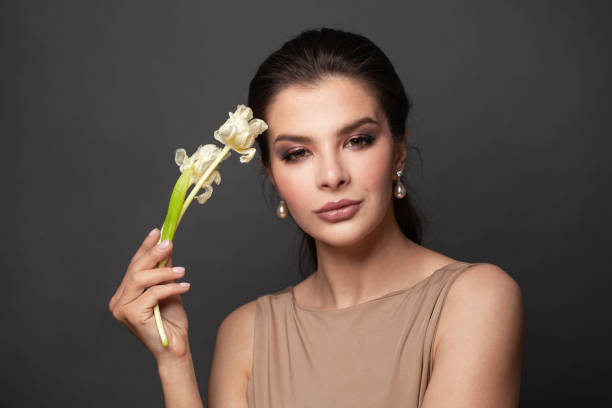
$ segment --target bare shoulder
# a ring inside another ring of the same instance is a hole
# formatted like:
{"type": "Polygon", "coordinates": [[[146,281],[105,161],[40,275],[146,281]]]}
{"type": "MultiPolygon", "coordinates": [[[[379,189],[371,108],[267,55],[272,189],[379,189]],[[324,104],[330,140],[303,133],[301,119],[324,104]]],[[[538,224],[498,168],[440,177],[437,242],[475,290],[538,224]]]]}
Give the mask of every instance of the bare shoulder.
{"type": "MultiPolygon", "coordinates": [[[[467,268],[459,274],[449,289],[446,297],[444,306],[439,319],[435,345],[437,346],[446,333],[454,332],[465,323],[461,320],[470,316],[477,318],[479,314],[486,314],[500,320],[505,316],[510,319],[518,319],[522,313],[522,291],[519,285],[508,273],[498,266],[490,263],[481,263],[467,268]]],[[[434,357],[438,348],[434,346],[434,357]]]]}
{"type": "Polygon", "coordinates": [[[217,332],[209,379],[207,405],[212,408],[217,407],[246,407],[246,391],[251,369],[256,299],[237,308],[228,314],[220,324],[217,332]]]}
{"type": "Polygon", "coordinates": [[[523,332],[523,297],[521,288],[515,280],[503,269],[493,264],[483,263],[468,267],[458,275],[448,291],[438,324],[433,353],[433,362],[434,368],[424,407],[432,407],[443,406],[454,399],[465,401],[467,406],[477,407],[484,406],[517,406],[522,362],[523,332]],[[481,384],[484,391],[476,392],[473,388],[472,384],[481,384]]]}
{"type": "Polygon", "coordinates": [[[498,266],[490,263],[482,263],[470,266],[460,273],[451,286],[447,295],[447,302],[457,302],[461,303],[466,300],[479,303],[492,302],[517,302],[522,296],[522,290],[518,284],[508,273],[498,266]]]}
{"type": "Polygon", "coordinates": [[[476,307],[483,313],[487,310],[498,312],[499,319],[512,311],[517,312],[522,304],[522,291],[519,285],[508,273],[498,266],[490,263],[482,263],[468,267],[459,275],[451,286],[447,295],[447,302],[452,306],[447,310],[467,310],[476,307]]]}

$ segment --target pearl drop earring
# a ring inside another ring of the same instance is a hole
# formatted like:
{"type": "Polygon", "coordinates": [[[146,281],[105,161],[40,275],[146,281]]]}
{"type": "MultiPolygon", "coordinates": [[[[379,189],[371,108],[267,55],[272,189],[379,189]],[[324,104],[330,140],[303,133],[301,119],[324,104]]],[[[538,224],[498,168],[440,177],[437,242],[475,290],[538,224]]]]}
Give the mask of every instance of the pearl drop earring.
{"type": "Polygon", "coordinates": [[[286,203],[283,199],[281,199],[277,207],[276,212],[277,216],[282,219],[286,218],[288,214],[286,203]]]}
{"type": "Polygon", "coordinates": [[[404,186],[399,179],[403,171],[399,170],[396,173],[396,174],[398,178],[395,184],[393,191],[394,197],[400,199],[406,196],[406,190],[404,186]]]}

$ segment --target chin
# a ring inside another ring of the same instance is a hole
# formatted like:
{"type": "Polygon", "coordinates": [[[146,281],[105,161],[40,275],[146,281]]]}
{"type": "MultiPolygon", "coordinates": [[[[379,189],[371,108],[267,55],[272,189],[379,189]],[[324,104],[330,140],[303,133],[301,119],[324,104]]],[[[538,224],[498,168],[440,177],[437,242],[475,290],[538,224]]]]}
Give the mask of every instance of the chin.
{"type": "Polygon", "coordinates": [[[317,229],[315,234],[308,233],[315,239],[326,245],[337,247],[348,247],[353,246],[367,239],[367,238],[374,227],[369,228],[363,224],[349,221],[350,222],[332,223],[326,223],[326,225],[317,229]]]}

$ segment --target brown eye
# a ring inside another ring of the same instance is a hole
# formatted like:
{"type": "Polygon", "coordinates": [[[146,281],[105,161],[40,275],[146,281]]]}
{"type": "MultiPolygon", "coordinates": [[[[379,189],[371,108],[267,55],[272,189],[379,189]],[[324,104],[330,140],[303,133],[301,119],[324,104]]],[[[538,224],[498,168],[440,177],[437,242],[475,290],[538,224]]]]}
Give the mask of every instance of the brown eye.
{"type": "Polygon", "coordinates": [[[296,149],[296,150],[289,152],[284,153],[280,159],[289,162],[295,161],[300,157],[304,155],[305,151],[304,149],[296,149]]]}
{"type": "Polygon", "coordinates": [[[372,143],[374,139],[372,136],[368,135],[359,135],[361,136],[354,137],[349,140],[349,143],[353,143],[353,146],[364,146],[372,144],[372,143]]]}

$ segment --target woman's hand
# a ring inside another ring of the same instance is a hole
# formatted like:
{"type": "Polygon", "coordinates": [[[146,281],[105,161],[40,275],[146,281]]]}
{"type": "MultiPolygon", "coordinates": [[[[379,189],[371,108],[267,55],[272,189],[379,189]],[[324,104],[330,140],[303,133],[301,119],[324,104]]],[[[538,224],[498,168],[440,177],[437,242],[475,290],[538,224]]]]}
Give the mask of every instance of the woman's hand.
{"type": "Polygon", "coordinates": [[[121,283],[109,302],[109,309],[115,318],[126,326],[151,351],[158,363],[177,361],[189,358],[188,327],[188,322],[180,294],[184,293],[189,290],[189,285],[185,283],[180,284],[173,281],[184,276],[184,268],[178,267],[173,268],[171,261],[172,242],[168,241],[157,244],[160,234],[159,229],[154,229],[145,239],[133,257],[129,265],[121,283]],[[159,304],[162,319],[169,343],[167,347],[163,347],[156,324],[153,309],[156,304],[159,304]],[[156,268],[157,264],[168,256],[167,266],[162,268],[156,268]]]}

